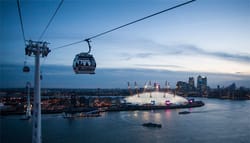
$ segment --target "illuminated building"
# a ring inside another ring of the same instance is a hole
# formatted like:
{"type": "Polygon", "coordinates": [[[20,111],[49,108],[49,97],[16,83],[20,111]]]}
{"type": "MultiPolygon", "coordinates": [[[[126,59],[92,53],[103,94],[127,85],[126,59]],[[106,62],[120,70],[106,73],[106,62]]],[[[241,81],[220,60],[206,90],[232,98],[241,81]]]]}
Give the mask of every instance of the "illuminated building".
{"type": "Polygon", "coordinates": [[[129,103],[136,105],[144,105],[148,104],[155,105],[166,105],[173,104],[180,105],[185,104],[189,101],[186,98],[176,95],[169,93],[162,92],[156,91],[152,91],[154,92],[146,92],[139,94],[139,96],[136,95],[138,94],[135,94],[131,96],[125,98],[125,100],[128,104],[129,103]]]}
{"type": "Polygon", "coordinates": [[[197,90],[201,96],[203,95],[207,95],[207,77],[203,76],[200,76],[200,74],[197,78],[197,90]]]}
{"type": "Polygon", "coordinates": [[[189,77],[189,82],[188,80],[189,87],[189,91],[191,91],[195,90],[195,84],[194,77],[189,77]]]}

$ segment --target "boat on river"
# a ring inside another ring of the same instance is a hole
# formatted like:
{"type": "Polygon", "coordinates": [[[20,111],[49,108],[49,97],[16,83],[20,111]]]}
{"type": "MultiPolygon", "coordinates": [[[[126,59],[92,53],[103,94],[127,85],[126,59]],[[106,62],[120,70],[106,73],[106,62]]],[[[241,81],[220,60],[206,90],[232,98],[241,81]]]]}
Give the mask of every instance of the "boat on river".
{"type": "Polygon", "coordinates": [[[64,113],[63,118],[70,118],[68,119],[83,117],[100,117],[101,115],[99,111],[98,110],[94,110],[94,111],[87,112],[73,113],[64,113]]]}
{"type": "Polygon", "coordinates": [[[163,125],[159,124],[148,122],[150,123],[146,123],[142,124],[142,126],[147,127],[152,127],[161,128],[162,126],[163,125]]]}
{"type": "Polygon", "coordinates": [[[183,111],[179,112],[179,114],[190,114],[192,112],[188,111],[183,111]]]}

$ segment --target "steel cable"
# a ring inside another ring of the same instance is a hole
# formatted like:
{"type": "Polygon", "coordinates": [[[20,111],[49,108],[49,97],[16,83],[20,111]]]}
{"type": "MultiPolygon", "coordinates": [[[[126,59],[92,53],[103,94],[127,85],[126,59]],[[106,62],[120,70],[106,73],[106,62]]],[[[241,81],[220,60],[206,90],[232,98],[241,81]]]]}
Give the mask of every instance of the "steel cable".
{"type": "Polygon", "coordinates": [[[19,0],[17,0],[18,12],[20,20],[21,27],[23,40],[24,40],[24,46],[26,44],[26,40],[25,36],[23,23],[22,19],[22,15],[21,11],[20,4],[19,0]]]}
{"type": "Polygon", "coordinates": [[[49,26],[57,13],[64,1],[65,0],[61,0],[61,1],[58,6],[56,10],[49,21],[44,30],[40,36],[38,41],[40,41],[43,37],[49,26]]]}
{"type": "Polygon", "coordinates": [[[172,7],[166,9],[159,12],[157,12],[153,14],[149,15],[139,19],[128,23],[112,29],[101,33],[91,37],[87,38],[83,40],[81,40],[71,43],[61,46],[57,47],[53,49],[52,50],[64,48],[69,46],[73,45],[89,40],[96,38],[103,35],[119,29],[127,26],[138,22],[146,19],[157,15],[163,13],[174,9],[190,3],[195,1],[197,0],[191,0],[186,2],[185,2],[172,7]]]}

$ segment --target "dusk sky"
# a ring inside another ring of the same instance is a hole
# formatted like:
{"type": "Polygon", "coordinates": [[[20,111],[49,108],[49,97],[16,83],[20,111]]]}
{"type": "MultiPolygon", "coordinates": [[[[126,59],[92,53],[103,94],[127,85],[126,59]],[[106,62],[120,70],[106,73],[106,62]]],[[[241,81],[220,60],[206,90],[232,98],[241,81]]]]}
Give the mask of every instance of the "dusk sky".
{"type": "MultiPolygon", "coordinates": [[[[197,75],[203,75],[208,77],[208,85],[214,87],[218,84],[226,86],[233,82],[238,86],[243,86],[250,87],[250,0],[198,0],[189,4],[112,32],[108,34],[92,39],[92,51],[97,63],[96,75],[75,75],[72,69],[72,61],[77,53],[88,51],[87,43],[85,42],[60,49],[52,50],[63,45],[82,40],[103,32],[181,3],[186,2],[185,0],[65,0],[45,34],[42,40],[49,42],[49,46],[52,51],[46,59],[41,59],[43,76],[42,87],[79,88],[126,88],[127,81],[133,82],[138,81],[139,86],[143,86],[144,83],[149,80],[163,84],[166,80],[170,81],[170,85],[174,88],[177,80],[187,81],[189,76],[194,76],[196,81],[197,75]]],[[[1,48],[1,82],[0,87],[24,87],[27,80],[33,83],[34,75],[34,57],[27,57],[27,62],[31,69],[30,73],[22,73],[22,67],[25,59],[24,52],[25,45],[23,41],[16,0],[0,0],[0,26],[1,34],[0,38],[1,48]]],[[[26,39],[37,40],[41,34],[61,0],[21,0],[20,2],[26,39]]]]}

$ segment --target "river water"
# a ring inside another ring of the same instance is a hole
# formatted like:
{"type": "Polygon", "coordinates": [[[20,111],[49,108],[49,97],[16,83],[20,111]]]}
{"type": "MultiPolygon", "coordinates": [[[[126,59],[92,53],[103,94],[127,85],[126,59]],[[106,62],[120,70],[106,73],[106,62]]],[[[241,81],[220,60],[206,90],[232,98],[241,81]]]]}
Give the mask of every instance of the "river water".
{"type": "MultiPolygon", "coordinates": [[[[196,108],[184,109],[163,110],[149,111],[134,111],[112,112],[103,113],[101,117],[81,118],[71,120],[62,118],[62,115],[58,114],[48,115],[42,115],[42,139],[43,143],[115,143],[185,143],[250,143],[250,101],[236,101],[212,99],[198,99],[195,100],[201,100],[205,102],[205,106],[196,108]],[[163,128],[152,128],[144,127],[140,125],[147,122],[161,123],[163,128]],[[179,116],[178,112],[188,110],[193,113],[179,116]]],[[[0,127],[1,143],[31,143],[32,121],[19,120],[22,116],[1,116],[0,121],[0,127]]]]}

